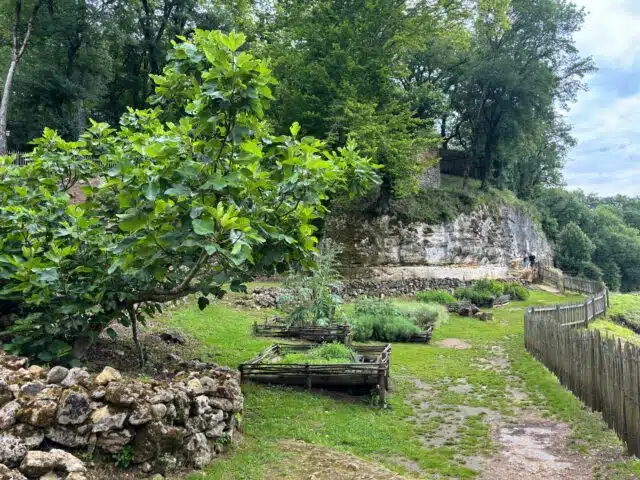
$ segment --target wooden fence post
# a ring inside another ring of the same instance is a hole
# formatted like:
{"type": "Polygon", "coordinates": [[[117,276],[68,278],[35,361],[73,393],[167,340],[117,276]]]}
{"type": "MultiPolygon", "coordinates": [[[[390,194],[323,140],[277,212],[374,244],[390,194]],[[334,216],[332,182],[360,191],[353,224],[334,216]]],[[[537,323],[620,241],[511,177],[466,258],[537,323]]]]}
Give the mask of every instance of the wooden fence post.
{"type": "Polygon", "coordinates": [[[557,323],[560,323],[560,319],[561,313],[560,304],[556,304],[556,311],[557,323]]]}
{"type": "Polygon", "coordinates": [[[588,326],[589,318],[588,301],[590,300],[586,299],[584,304],[585,314],[585,328],[589,327],[588,326]]]}

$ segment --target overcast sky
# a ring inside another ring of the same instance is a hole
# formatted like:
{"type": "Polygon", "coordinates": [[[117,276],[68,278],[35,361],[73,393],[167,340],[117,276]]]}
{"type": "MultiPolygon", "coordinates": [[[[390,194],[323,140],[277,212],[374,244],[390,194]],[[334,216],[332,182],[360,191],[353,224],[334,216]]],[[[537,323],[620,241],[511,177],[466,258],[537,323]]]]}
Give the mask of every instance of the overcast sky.
{"type": "Polygon", "coordinates": [[[603,195],[613,195],[619,193],[636,196],[640,194],[640,0],[572,0],[577,4],[586,8],[589,13],[582,31],[575,38],[582,55],[590,55],[594,57],[599,70],[588,78],[589,91],[580,93],[579,99],[570,112],[569,119],[574,126],[573,133],[579,143],[571,152],[565,174],[568,186],[603,195]]]}

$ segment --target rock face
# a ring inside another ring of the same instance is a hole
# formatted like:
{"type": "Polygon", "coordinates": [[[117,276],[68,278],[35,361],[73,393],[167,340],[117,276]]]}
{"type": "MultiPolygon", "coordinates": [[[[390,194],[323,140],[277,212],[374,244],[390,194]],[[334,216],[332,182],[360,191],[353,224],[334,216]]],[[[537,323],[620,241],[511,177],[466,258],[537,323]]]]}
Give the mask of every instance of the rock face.
{"type": "Polygon", "coordinates": [[[420,223],[404,223],[393,217],[388,216],[355,218],[351,216],[334,216],[327,221],[327,236],[343,247],[344,274],[349,278],[374,278],[389,281],[434,278],[449,278],[469,281],[480,278],[508,278],[510,264],[526,252],[533,252],[540,261],[551,257],[552,251],[539,225],[525,214],[508,205],[493,209],[482,205],[469,215],[461,215],[452,222],[436,225],[420,223]]]}
{"type": "Polygon", "coordinates": [[[81,480],[86,478],[84,463],[69,452],[54,448],[46,452],[40,448],[60,447],[92,450],[96,448],[110,455],[118,455],[125,446],[130,446],[133,463],[149,462],[150,470],[163,472],[184,466],[204,467],[233,438],[243,406],[239,372],[199,362],[195,371],[178,373],[170,383],[153,380],[143,382],[127,378],[109,366],[94,378],[86,369],[55,367],[49,371],[36,367],[27,368],[27,359],[10,356],[0,351],[0,480],[32,478],[63,478],[81,480]]]}

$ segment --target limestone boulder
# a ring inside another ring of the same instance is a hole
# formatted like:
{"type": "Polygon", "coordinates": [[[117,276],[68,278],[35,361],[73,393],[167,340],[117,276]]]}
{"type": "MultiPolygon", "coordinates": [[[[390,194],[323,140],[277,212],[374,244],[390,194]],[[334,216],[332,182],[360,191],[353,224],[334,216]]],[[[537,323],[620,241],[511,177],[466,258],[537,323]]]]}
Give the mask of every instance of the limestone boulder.
{"type": "Polygon", "coordinates": [[[44,439],[44,433],[41,429],[25,424],[16,424],[6,432],[20,439],[26,446],[30,450],[39,447],[44,439]]]}
{"type": "Polygon", "coordinates": [[[117,410],[109,406],[106,406],[94,411],[91,415],[92,430],[94,433],[105,432],[113,430],[122,429],[127,416],[126,412],[117,410]]]}
{"type": "Polygon", "coordinates": [[[21,422],[29,424],[36,427],[46,427],[54,423],[56,419],[56,414],[59,406],[55,400],[44,398],[37,398],[21,408],[18,413],[18,418],[21,422]]]}
{"type": "Polygon", "coordinates": [[[127,428],[122,430],[117,430],[100,433],[97,438],[96,446],[97,446],[110,453],[115,454],[121,451],[124,446],[130,442],[133,436],[127,428]]]}
{"type": "Polygon", "coordinates": [[[103,370],[100,374],[98,374],[94,380],[94,383],[98,385],[106,385],[113,381],[117,381],[122,380],[122,376],[119,371],[111,367],[107,366],[103,370]]]}
{"type": "Polygon", "coordinates": [[[60,366],[55,366],[48,372],[47,377],[47,384],[59,384],[63,382],[67,376],[69,372],[67,368],[60,366]]]}
{"type": "Polygon", "coordinates": [[[17,470],[13,470],[7,467],[6,465],[0,464],[0,480],[26,480],[28,479],[17,470]]]}
{"type": "Polygon", "coordinates": [[[0,410],[0,431],[4,430],[12,426],[16,423],[18,411],[20,410],[21,406],[17,401],[11,401],[3,406],[0,410]]]}
{"type": "Polygon", "coordinates": [[[86,393],[80,392],[68,391],[63,396],[57,412],[57,422],[62,425],[76,425],[81,424],[87,420],[91,412],[90,401],[86,393]]]}
{"type": "Polygon", "coordinates": [[[75,426],[68,427],[60,425],[55,425],[47,428],[45,435],[48,440],[69,448],[78,448],[86,446],[89,444],[89,439],[91,432],[90,426],[75,427],[75,426]]]}
{"type": "Polygon", "coordinates": [[[27,453],[27,446],[18,438],[8,433],[0,434],[0,463],[10,467],[18,466],[27,453]]]}
{"type": "Polygon", "coordinates": [[[43,451],[29,451],[24,458],[20,466],[20,471],[29,477],[38,477],[52,471],[61,471],[68,474],[73,472],[82,473],[86,472],[86,468],[83,462],[70,453],[57,449],[53,449],[47,452],[43,451]]]}
{"type": "Polygon", "coordinates": [[[211,462],[215,454],[214,450],[210,445],[204,433],[196,433],[190,437],[188,441],[185,443],[184,447],[193,465],[198,468],[203,468],[211,462]]]}
{"type": "Polygon", "coordinates": [[[68,373],[66,377],[61,381],[61,385],[65,387],[70,387],[79,385],[87,387],[90,383],[90,376],[88,372],[85,368],[72,368],[68,373]]]}
{"type": "Polygon", "coordinates": [[[5,381],[0,380],[0,407],[1,407],[10,402],[14,399],[14,395],[9,385],[5,381]]]}
{"type": "Polygon", "coordinates": [[[185,434],[185,430],[179,427],[166,424],[158,421],[146,424],[138,430],[132,444],[133,450],[133,463],[141,463],[160,456],[165,453],[173,453],[181,450],[185,434]]]}

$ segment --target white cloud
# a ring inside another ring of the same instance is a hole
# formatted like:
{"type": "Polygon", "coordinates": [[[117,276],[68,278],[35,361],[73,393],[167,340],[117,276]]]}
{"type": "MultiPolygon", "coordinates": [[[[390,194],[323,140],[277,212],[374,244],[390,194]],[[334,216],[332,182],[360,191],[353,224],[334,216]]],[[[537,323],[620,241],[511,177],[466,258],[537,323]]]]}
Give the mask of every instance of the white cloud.
{"type": "Polygon", "coordinates": [[[573,133],[579,143],[571,153],[565,173],[570,188],[578,188],[603,195],[614,195],[620,193],[630,195],[640,195],[640,82],[635,74],[640,64],[640,0],[573,0],[580,6],[584,6],[589,12],[582,31],[576,35],[576,42],[582,55],[593,55],[599,67],[606,67],[590,76],[587,80],[591,88],[589,92],[582,92],[568,117],[574,127],[573,133]]]}
{"type": "MultiPolygon", "coordinates": [[[[588,13],[583,29],[576,36],[576,43],[583,54],[594,55],[599,63],[613,64],[623,67],[630,67],[634,58],[640,55],[640,9],[635,8],[628,0],[575,0],[576,5],[585,7],[588,13]]],[[[638,0],[630,0],[634,3],[638,0]]]]}

